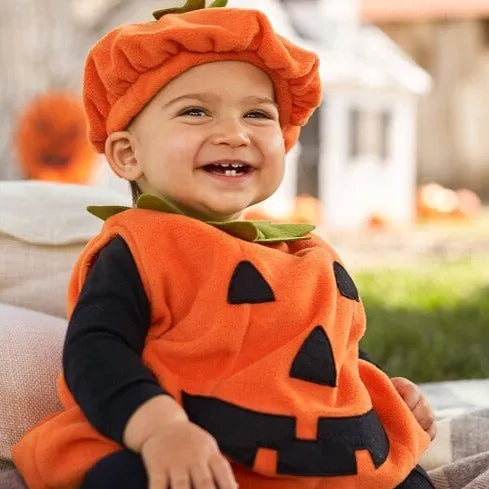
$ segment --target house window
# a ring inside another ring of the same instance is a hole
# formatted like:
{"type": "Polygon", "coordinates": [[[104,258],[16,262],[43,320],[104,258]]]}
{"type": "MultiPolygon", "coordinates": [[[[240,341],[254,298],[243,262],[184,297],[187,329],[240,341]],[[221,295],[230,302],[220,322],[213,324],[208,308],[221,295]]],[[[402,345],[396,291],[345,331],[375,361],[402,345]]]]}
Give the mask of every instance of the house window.
{"type": "Polygon", "coordinates": [[[361,136],[360,123],[361,114],[360,110],[356,108],[352,108],[349,112],[348,122],[349,128],[348,127],[349,139],[349,159],[356,159],[360,154],[360,140],[361,136]]]}
{"type": "Polygon", "coordinates": [[[324,119],[320,120],[320,111],[325,110],[325,101],[323,101],[320,108],[314,112],[306,125],[302,128],[299,140],[301,147],[298,169],[298,194],[307,194],[318,198],[318,173],[320,158],[320,146],[321,130],[320,123],[324,124],[324,119]]]}
{"type": "Polygon", "coordinates": [[[391,137],[392,119],[392,112],[388,110],[383,110],[380,115],[380,133],[381,131],[380,140],[380,156],[383,161],[387,161],[391,155],[390,146],[391,137]]]}
{"type": "Polygon", "coordinates": [[[349,148],[348,149],[349,160],[354,160],[365,157],[376,158],[382,161],[387,161],[390,155],[390,135],[392,124],[392,113],[388,110],[363,110],[353,106],[349,111],[348,118],[349,148]]]}

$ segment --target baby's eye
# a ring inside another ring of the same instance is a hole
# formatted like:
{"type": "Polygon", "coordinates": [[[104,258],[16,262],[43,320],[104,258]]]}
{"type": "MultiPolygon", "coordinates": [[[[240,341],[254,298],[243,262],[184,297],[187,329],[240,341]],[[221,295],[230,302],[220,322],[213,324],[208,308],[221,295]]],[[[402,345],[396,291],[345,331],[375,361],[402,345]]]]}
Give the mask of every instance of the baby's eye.
{"type": "Polygon", "coordinates": [[[247,112],[244,117],[255,119],[274,119],[274,117],[269,113],[265,111],[259,110],[255,110],[253,111],[247,112]]]}
{"type": "Polygon", "coordinates": [[[185,116],[198,117],[204,117],[208,115],[207,111],[203,108],[199,107],[190,107],[182,110],[179,115],[185,116]]]}

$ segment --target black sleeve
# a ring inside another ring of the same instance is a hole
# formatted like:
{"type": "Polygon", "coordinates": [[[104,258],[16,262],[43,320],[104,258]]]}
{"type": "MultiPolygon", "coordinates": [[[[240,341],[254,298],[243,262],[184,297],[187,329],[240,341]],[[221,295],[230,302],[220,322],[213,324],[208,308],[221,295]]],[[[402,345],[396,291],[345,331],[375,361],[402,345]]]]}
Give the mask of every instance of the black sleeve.
{"type": "Polygon", "coordinates": [[[63,353],[63,368],[67,385],[90,423],[105,436],[121,444],[125,426],[133,413],[145,402],[155,396],[165,393],[152,374],[142,363],[141,357],[150,322],[149,306],[137,268],[128,246],[121,237],[116,237],[100,251],[88,275],[69,323],[63,353]]]}

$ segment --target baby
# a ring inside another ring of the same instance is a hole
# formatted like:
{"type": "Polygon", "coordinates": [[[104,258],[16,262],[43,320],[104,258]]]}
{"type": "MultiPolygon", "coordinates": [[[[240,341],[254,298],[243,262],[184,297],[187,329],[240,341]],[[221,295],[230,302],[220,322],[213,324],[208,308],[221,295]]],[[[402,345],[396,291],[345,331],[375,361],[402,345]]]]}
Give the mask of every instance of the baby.
{"type": "Polygon", "coordinates": [[[365,330],[365,316],[358,291],[334,250],[311,232],[312,226],[238,220],[243,210],[271,196],[283,179],[285,156],[321,99],[318,58],[276,34],[265,16],[258,11],[215,7],[160,11],[155,22],[120,27],[103,38],[90,52],[85,69],[84,96],[92,146],[104,153],[114,173],[132,183],[135,208],[95,207],[89,210],[106,221],[101,232],[86,247],[75,267],[69,289],[69,322],[58,389],[63,409],[30,431],[14,449],[14,461],[30,489],[168,489],[336,489],[425,489],[433,487],[417,462],[435,431],[432,411],[418,388],[405,379],[390,379],[358,349],[365,330]]]}

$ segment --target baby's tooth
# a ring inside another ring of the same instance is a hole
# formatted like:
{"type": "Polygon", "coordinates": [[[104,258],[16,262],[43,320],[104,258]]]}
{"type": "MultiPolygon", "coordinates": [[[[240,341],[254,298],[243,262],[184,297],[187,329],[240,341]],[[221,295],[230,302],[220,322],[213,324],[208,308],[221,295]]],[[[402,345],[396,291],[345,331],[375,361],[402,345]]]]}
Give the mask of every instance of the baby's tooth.
{"type": "Polygon", "coordinates": [[[241,164],[232,164],[231,166],[234,168],[238,168],[242,166],[241,164]]]}
{"type": "Polygon", "coordinates": [[[231,165],[227,164],[221,164],[219,165],[225,168],[229,167],[231,165]]]}

